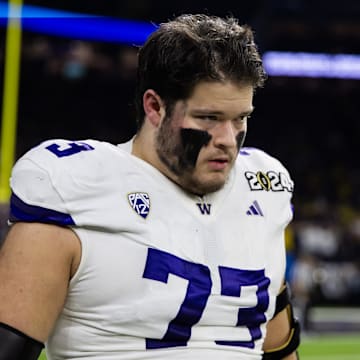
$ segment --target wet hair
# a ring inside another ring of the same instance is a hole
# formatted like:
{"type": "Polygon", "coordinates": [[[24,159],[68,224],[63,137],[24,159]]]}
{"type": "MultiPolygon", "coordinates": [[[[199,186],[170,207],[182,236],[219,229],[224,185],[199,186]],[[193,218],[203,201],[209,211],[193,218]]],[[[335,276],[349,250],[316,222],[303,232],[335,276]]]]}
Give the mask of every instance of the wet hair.
{"type": "Polygon", "coordinates": [[[135,97],[135,103],[137,114],[138,130],[144,122],[143,95],[147,89],[154,89],[164,102],[167,116],[171,114],[175,103],[179,100],[185,100],[190,97],[195,86],[201,81],[214,81],[218,82],[231,81],[237,83],[244,83],[252,85],[254,89],[263,85],[266,76],[258,50],[254,40],[253,32],[248,25],[240,26],[235,18],[231,17],[224,18],[199,14],[195,15],[182,15],[169,22],[161,24],[157,30],[151,34],[139,52],[139,59],[137,75],[137,85],[135,97]]]}

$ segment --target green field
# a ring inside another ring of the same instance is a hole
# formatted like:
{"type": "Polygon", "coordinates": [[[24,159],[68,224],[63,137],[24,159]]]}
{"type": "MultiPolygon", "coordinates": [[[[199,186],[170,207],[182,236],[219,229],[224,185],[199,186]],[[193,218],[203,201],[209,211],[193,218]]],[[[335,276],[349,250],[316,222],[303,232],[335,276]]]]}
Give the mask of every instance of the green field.
{"type": "Polygon", "coordinates": [[[321,335],[303,338],[299,351],[301,360],[360,360],[360,334],[337,334],[335,335],[321,335]]]}
{"type": "MultiPolygon", "coordinates": [[[[339,335],[329,335],[305,336],[302,341],[299,351],[301,360],[360,360],[360,334],[343,334],[339,335]]],[[[41,355],[40,360],[46,360],[45,354],[41,355]]]]}

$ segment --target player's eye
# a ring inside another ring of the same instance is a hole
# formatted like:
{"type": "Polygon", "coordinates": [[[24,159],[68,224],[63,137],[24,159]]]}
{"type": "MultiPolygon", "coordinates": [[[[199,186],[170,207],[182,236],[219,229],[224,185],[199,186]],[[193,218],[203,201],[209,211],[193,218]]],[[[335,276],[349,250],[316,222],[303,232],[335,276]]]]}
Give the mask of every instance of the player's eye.
{"type": "Polygon", "coordinates": [[[249,115],[243,115],[245,116],[241,116],[235,119],[235,122],[238,124],[242,124],[248,120],[251,116],[249,115]]]}
{"type": "Polygon", "coordinates": [[[199,116],[195,116],[199,119],[207,121],[214,121],[218,120],[218,117],[215,115],[197,115],[199,116]]]}

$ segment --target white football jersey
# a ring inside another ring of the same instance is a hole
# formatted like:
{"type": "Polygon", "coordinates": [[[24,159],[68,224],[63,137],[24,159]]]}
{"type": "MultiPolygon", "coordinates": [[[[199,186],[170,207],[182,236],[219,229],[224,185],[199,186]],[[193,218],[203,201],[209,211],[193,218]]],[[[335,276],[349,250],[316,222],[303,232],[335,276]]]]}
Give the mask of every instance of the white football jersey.
{"type": "Polygon", "coordinates": [[[271,319],[274,312],[275,300],[284,275],[285,261],[284,229],[293,216],[290,203],[293,184],[286,169],[275,159],[257,149],[245,148],[241,150],[233,170],[223,189],[200,198],[184,191],[149,164],[131,154],[131,142],[117,146],[93,140],[80,141],[50,140],[29,151],[15,165],[11,178],[12,196],[10,221],[33,221],[58,224],[72,227],[82,243],[82,256],[78,270],[70,282],[66,304],[46,345],[48,360],[75,359],[120,360],[174,359],[239,360],[261,359],[267,320],[271,319]]]}

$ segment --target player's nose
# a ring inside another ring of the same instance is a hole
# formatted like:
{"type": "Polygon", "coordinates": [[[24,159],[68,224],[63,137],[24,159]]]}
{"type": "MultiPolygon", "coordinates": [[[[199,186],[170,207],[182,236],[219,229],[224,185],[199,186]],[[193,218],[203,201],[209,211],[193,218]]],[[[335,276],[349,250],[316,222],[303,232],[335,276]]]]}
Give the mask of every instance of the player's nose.
{"type": "Polygon", "coordinates": [[[212,135],[214,140],[214,145],[216,146],[231,147],[236,147],[237,143],[236,141],[236,137],[237,133],[238,133],[233,124],[232,121],[228,120],[226,121],[220,122],[213,131],[212,135]]]}

